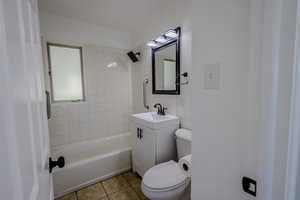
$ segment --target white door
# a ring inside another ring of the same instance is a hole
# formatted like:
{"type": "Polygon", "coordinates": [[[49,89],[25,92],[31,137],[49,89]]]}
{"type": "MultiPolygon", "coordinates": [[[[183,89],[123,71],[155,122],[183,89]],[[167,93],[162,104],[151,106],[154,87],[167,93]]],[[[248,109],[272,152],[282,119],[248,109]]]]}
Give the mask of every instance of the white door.
{"type": "Polygon", "coordinates": [[[48,171],[49,145],[48,126],[47,121],[42,61],[37,2],[36,0],[0,0],[0,195],[0,199],[11,200],[48,200],[53,199],[52,184],[52,178],[48,171]]]}

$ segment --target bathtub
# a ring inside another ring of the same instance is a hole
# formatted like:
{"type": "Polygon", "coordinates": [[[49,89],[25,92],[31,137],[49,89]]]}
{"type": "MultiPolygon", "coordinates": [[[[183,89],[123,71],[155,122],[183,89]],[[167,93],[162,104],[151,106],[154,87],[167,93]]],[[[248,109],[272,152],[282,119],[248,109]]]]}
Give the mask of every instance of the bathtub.
{"type": "Polygon", "coordinates": [[[65,167],[61,169],[56,168],[53,172],[53,181],[55,197],[59,197],[71,192],[75,191],[88,185],[95,183],[131,169],[131,149],[130,140],[131,134],[129,133],[106,138],[99,140],[87,141],[75,144],[67,145],[62,148],[57,149],[53,149],[52,155],[55,159],[60,156],[65,156],[65,167]]]}

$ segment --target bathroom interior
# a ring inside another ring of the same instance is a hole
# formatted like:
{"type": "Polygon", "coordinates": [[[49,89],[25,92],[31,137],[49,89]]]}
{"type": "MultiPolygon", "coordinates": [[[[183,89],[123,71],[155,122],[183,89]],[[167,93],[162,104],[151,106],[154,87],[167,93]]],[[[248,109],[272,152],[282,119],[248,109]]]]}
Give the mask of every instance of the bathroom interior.
{"type": "Polygon", "coordinates": [[[180,194],[190,189],[190,180],[183,170],[179,172],[178,158],[191,155],[190,85],[191,39],[190,23],[185,21],[188,16],[189,6],[184,4],[161,7],[161,4],[167,3],[130,1],[130,2],[113,1],[109,3],[104,1],[94,1],[84,4],[80,1],[55,1],[41,0],[39,5],[41,34],[43,45],[45,84],[49,102],[49,131],[52,159],[58,166],[53,169],[54,196],[58,199],[75,199],[84,200],[100,198],[108,199],[191,199],[180,194]],[[149,19],[155,17],[149,6],[156,10],[160,6],[163,12],[172,12],[174,8],[180,11],[180,21],[175,21],[165,26],[144,27],[149,19]],[[158,170],[151,170],[148,180],[149,184],[141,184],[146,182],[145,173],[154,166],[162,168],[158,170]],[[180,153],[175,142],[183,137],[181,144],[186,143],[180,153]],[[138,30],[148,29],[149,35],[141,36],[138,30]],[[122,8],[117,19],[111,11],[122,8]],[[152,197],[152,191],[162,190],[156,194],[164,196],[152,197]],[[59,169],[59,163],[62,159],[66,163],[59,169]],[[143,15],[132,12],[139,10],[139,5],[143,15]],[[176,177],[173,182],[166,177],[176,177]]]}
{"type": "Polygon", "coordinates": [[[9,200],[219,200],[296,200],[300,198],[299,186],[300,158],[300,139],[297,133],[300,109],[300,97],[297,92],[300,74],[297,70],[300,32],[300,6],[297,0],[79,0],[0,0],[0,43],[2,47],[0,53],[0,84],[1,88],[0,121],[1,132],[0,149],[2,163],[8,164],[0,167],[0,174],[5,183],[1,182],[0,195],[9,200]]]}
{"type": "Polygon", "coordinates": [[[190,23],[187,19],[189,14],[189,6],[178,1],[178,5],[169,6],[170,1],[165,2],[133,1],[92,1],[84,4],[80,1],[57,1],[41,0],[39,5],[41,34],[43,46],[45,85],[49,101],[49,131],[52,159],[58,166],[53,169],[54,196],[58,199],[68,200],[109,199],[190,199],[190,173],[180,169],[178,159],[185,157],[191,160],[191,114],[190,110],[191,36],[190,23]],[[151,12],[160,8],[164,14],[175,12],[178,19],[166,19],[164,24],[155,24],[163,17],[151,12]],[[179,145],[183,146],[181,151],[177,150],[179,138],[183,138],[179,145]],[[65,163],[62,168],[58,168],[63,159],[65,163]],[[116,9],[120,12],[117,18],[114,13],[116,9]],[[162,169],[149,169],[155,166],[162,169]],[[144,28],[146,22],[150,27],[144,28]],[[189,194],[184,197],[184,191],[189,194]],[[148,170],[149,178],[145,175],[148,170]],[[145,31],[146,35],[140,33],[145,31]]]}
{"type": "MultiPolygon", "coordinates": [[[[53,170],[53,178],[54,194],[55,198],[84,200],[91,199],[155,199],[163,200],[190,199],[191,168],[186,172],[179,160],[185,156],[191,156],[192,136],[194,144],[200,147],[193,152],[200,151],[199,165],[203,171],[213,168],[217,180],[225,178],[225,183],[236,182],[240,184],[242,177],[249,178],[249,190],[240,189],[240,198],[255,198],[257,172],[253,166],[257,159],[254,147],[259,139],[259,84],[263,84],[259,78],[260,70],[256,62],[260,57],[258,35],[259,21],[259,3],[252,3],[245,1],[218,2],[218,8],[212,3],[204,4],[205,8],[200,12],[198,29],[192,25],[191,1],[136,1],[103,1],[95,0],[85,3],[81,1],[53,0],[39,0],[41,34],[43,46],[45,81],[51,104],[51,116],[48,122],[52,157],[56,160],[63,156],[66,165],[61,169],[57,167],[53,170]],[[55,55],[55,47],[58,54],[61,46],[61,51],[77,50],[77,64],[72,73],[71,65],[75,65],[67,52],[55,55]],[[192,83],[196,93],[198,84],[202,89],[199,93],[199,107],[192,107],[192,83]],[[207,134],[192,131],[193,118],[199,125],[199,130],[208,130],[207,134]],[[193,58],[193,44],[201,44],[201,48],[193,58]],[[194,60],[204,66],[201,72],[192,64],[194,60]],[[226,175],[218,168],[223,165],[228,170],[226,175]],[[55,65],[64,69],[58,70],[55,81],[55,65]],[[207,161],[209,155],[216,159],[211,162],[207,161]],[[199,114],[192,117],[192,110],[199,114]],[[220,152],[213,149],[220,145],[220,152]],[[222,142],[228,142],[224,148],[222,142]],[[55,98],[55,88],[58,94],[55,98]],[[240,175],[228,176],[236,173],[240,175]]],[[[212,182],[224,195],[233,195],[224,191],[216,183],[212,182]]],[[[200,178],[206,180],[205,173],[200,178]]]]}

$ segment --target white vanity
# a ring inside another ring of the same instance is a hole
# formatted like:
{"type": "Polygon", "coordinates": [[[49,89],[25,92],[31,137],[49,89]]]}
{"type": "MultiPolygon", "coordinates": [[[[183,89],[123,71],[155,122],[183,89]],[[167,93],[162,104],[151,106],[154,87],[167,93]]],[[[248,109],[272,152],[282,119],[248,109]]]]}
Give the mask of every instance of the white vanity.
{"type": "Polygon", "coordinates": [[[162,116],[154,112],[146,112],[148,113],[143,113],[132,115],[133,120],[134,124],[133,145],[133,152],[132,157],[133,171],[137,172],[141,177],[150,168],[157,164],[171,160],[175,160],[176,158],[175,132],[179,127],[179,118],[175,116],[171,115],[166,115],[162,116]]]}

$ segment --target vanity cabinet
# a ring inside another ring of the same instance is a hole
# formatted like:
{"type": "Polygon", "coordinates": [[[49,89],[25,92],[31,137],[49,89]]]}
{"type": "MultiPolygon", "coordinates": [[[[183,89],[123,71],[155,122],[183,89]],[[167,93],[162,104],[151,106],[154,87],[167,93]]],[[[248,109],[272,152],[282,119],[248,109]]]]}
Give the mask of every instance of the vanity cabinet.
{"type": "Polygon", "coordinates": [[[160,163],[176,159],[176,155],[175,132],[179,127],[179,120],[177,117],[165,124],[166,121],[160,121],[163,119],[151,121],[149,122],[153,123],[158,123],[158,121],[162,123],[161,126],[153,126],[148,122],[144,123],[138,119],[136,119],[137,116],[133,115],[134,122],[132,142],[132,159],[133,171],[137,172],[141,177],[150,168],[160,163]]]}

